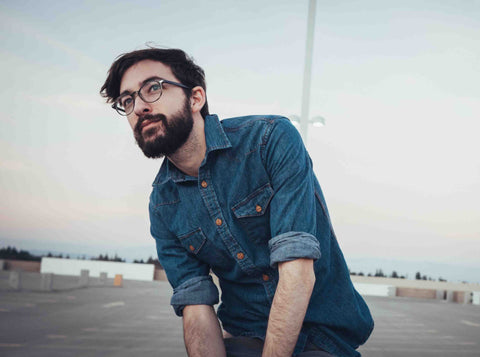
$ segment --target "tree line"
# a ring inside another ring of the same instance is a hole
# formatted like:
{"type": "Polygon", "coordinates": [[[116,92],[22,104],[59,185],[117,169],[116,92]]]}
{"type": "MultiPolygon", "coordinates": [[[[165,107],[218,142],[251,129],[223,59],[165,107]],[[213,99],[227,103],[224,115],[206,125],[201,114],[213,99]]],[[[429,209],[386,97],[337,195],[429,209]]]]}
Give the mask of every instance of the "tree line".
{"type": "MultiPolygon", "coordinates": [[[[42,257],[52,257],[57,258],[70,259],[69,255],[58,254],[56,255],[50,252],[45,255],[34,255],[25,250],[18,250],[14,247],[8,247],[0,249],[0,259],[18,260],[31,261],[41,261],[42,257]]],[[[98,261],[123,262],[126,262],[126,259],[119,257],[116,253],[114,256],[110,256],[107,254],[100,254],[97,256],[91,257],[87,259],[86,254],[75,259],[98,261]]],[[[154,264],[156,268],[163,269],[157,258],[150,257],[145,261],[142,259],[138,260],[134,260],[133,263],[146,264],[154,264]]]]}
{"type": "MultiPolygon", "coordinates": [[[[409,277],[404,275],[399,275],[395,270],[389,275],[385,274],[382,269],[376,269],[376,270],[375,274],[369,273],[367,275],[369,277],[377,277],[394,278],[405,279],[409,277]]],[[[415,280],[436,281],[432,277],[424,275],[423,276],[420,272],[416,272],[415,276],[415,280]]],[[[355,276],[365,276],[365,275],[362,271],[358,273],[350,271],[350,275],[355,276]]],[[[442,282],[446,282],[448,280],[441,278],[443,277],[438,277],[438,281],[442,282]]]]}

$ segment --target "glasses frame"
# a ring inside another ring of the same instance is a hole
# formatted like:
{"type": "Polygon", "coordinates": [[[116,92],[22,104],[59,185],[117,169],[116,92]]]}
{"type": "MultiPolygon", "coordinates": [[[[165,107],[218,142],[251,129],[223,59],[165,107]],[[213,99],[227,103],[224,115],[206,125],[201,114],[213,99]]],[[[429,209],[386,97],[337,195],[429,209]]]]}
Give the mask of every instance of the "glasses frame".
{"type": "Polygon", "coordinates": [[[169,84],[188,89],[192,89],[192,88],[181,83],[171,81],[164,79],[151,79],[146,82],[136,91],[129,94],[133,100],[133,104],[132,109],[128,113],[124,110],[117,106],[118,100],[126,95],[122,95],[116,98],[116,99],[112,105],[112,108],[116,110],[119,115],[123,116],[128,116],[134,111],[135,103],[136,96],[140,97],[145,103],[153,103],[159,100],[162,96],[164,87],[163,88],[163,83],[169,84]],[[158,98],[152,101],[145,100],[142,95],[141,92],[144,87],[151,82],[155,82],[159,83],[161,90],[158,98]]]}

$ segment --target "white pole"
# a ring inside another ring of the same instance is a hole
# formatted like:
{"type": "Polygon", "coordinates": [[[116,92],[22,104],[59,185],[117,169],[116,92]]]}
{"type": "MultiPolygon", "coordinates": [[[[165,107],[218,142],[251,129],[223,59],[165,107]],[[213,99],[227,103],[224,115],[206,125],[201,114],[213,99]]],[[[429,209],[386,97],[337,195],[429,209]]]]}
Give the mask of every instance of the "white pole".
{"type": "Polygon", "coordinates": [[[309,120],[309,104],[310,98],[311,76],[311,72],[313,52],[313,45],[314,31],[316,7],[316,0],[309,0],[308,20],[307,27],[307,36],[306,47],[305,62],[303,84],[302,100],[302,104],[300,126],[300,132],[305,144],[307,143],[308,130],[309,120]]]}

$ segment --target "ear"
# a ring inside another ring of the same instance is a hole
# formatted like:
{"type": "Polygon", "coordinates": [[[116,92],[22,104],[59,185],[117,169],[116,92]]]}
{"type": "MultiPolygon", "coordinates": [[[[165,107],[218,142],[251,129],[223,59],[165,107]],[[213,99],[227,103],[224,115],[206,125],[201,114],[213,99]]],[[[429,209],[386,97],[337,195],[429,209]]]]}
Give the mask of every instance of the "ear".
{"type": "Polygon", "coordinates": [[[191,93],[190,102],[192,113],[200,112],[200,111],[203,107],[206,101],[206,94],[204,89],[200,86],[195,86],[197,87],[192,88],[191,93]]]}

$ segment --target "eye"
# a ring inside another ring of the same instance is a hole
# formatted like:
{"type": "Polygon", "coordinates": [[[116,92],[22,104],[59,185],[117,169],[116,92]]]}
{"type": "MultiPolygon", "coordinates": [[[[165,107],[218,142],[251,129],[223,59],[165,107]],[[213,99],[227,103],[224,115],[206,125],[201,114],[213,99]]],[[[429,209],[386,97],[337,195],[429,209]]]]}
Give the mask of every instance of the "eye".
{"type": "Polygon", "coordinates": [[[153,93],[161,91],[162,88],[160,83],[158,82],[153,82],[155,83],[151,83],[148,87],[148,93],[153,93]]]}
{"type": "Polygon", "coordinates": [[[125,108],[129,106],[133,103],[133,98],[131,96],[127,96],[123,98],[120,101],[120,105],[125,108]]]}

